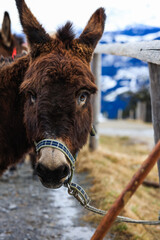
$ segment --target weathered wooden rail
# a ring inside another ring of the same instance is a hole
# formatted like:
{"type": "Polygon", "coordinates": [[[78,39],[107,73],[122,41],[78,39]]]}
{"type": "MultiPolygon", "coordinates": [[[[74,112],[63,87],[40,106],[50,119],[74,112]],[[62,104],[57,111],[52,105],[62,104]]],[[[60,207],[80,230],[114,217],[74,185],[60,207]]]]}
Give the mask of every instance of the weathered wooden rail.
{"type": "MultiPolygon", "coordinates": [[[[99,92],[94,100],[94,123],[98,131],[98,116],[100,112],[100,89],[101,67],[100,58],[101,60],[101,54],[109,54],[129,57],[136,58],[143,61],[148,63],[150,83],[151,107],[152,105],[152,119],[154,131],[154,135],[155,145],[160,139],[160,40],[156,40],[152,41],[145,41],[132,43],[128,43],[120,44],[121,43],[110,44],[98,45],[95,51],[95,55],[94,55],[92,68],[96,79],[96,82],[99,88],[99,92]]],[[[110,227],[114,220],[120,210],[117,205],[115,211],[114,205],[109,212],[111,215],[105,217],[100,226],[95,233],[92,239],[98,239],[102,239],[110,227]],[[99,234],[102,229],[100,236],[99,234]],[[113,209],[113,214],[111,213],[113,209]],[[106,228],[104,231],[104,226],[106,228]]],[[[98,138],[91,137],[90,144],[90,149],[95,150],[98,146],[98,138]]],[[[158,161],[158,166],[159,178],[160,180],[160,158],[158,161]]],[[[160,144],[157,144],[158,148],[160,147],[160,144]]],[[[117,198],[116,205],[118,200],[117,198]]]]}
{"type": "MultiPolygon", "coordinates": [[[[154,135],[155,143],[157,143],[160,138],[160,40],[155,40],[153,41],[145,41],[132,43],[128,43],[120,44],[122,43],[108,44],[98,45],[95,50],[95,53],[93,59],[92,69],[95,76],[97,85],[99,89],[99,91],[97,94],[96,99],[94,99],[94,124],[98,132],[98,116],[100,112],[100,88],[101,68],[101,54],[109,54],[129,57],[136,58],[143,61],[148,62],[150,81],[150,90],[152,110],[152,118],[154,131],[154,135]]],[[[90,145],[90,149],[95,150],[98,145],[98,133],[96,138],[91,136],[90,145]]],[[[160,176],[160,161],[158,161],[159,174],[160,176]]]]}
{"type": "Polygon", "coordinates": [[[160,65],[160,40],[155,40],[153,41],[146,41],[127,43],[123,43],[105,44],[97,45],[96,49],[95,50],[95,54],[102,54],[102,53],[106,54],[110,54],[114,55],[123,56],[129,57],[136,58],[143,61],[152,63],[160,65]]]}

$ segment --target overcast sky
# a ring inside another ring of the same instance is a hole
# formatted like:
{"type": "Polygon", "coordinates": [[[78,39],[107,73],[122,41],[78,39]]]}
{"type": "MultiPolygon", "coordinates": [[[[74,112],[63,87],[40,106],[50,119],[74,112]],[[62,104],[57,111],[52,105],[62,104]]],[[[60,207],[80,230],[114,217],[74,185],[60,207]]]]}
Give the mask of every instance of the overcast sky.
{"type": "MultiPolygon", "coordinates": [[[[128,0],[83,0],[78,1],[76,0],[25,0],[28,6],[37,18],[47,31],[53,31],[63,24],[68,20],[73,21],[75,29],[81,29],[85,27],[85,25],[94,11],[100,7],[104,7],[106,10],[107,19],[106,24],[105,31],[111,30],[123,29],[125,26],[137,24],[142,24],[160,27],[160,19],[159,0],[136,0],[132,1],[128,0]]],[[[12,28],[13,32],[21,33],[22,31],[21,27],[19,23],[18,15],[16,7],[14,0],[0,0],[0,27],[1,25],[4,11],[8,11],[10,15],[12,23],[12,28]]]]}

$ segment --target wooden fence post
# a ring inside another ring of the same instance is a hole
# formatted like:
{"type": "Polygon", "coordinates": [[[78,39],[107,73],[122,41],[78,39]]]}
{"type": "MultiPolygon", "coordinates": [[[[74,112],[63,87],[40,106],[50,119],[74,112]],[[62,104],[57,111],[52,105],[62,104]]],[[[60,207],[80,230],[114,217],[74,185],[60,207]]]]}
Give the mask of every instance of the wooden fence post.
{"type": "Polygon", "coordinates": [[[92,71],[95,77],[95,79],[98,90],[95,96],[94,95],[93,104],[93,125],[94,125],[97,132],[95,136],[90,136],[89,147],[92,152],[98,148],[99,136],[98,125],[99,121],[99,117],[101,105],[101,92],[100,87],[101,69],[101,54],[94,54],[93,60],[92,63],[92,71]]]}
{"type": "MultiPolygon", "coordinates": [[[[148,63],[149,68],[150,80],[150,92],[151,98],[152,114],[152,118],[154,131],[154,135],[155,143],[157,143],[160,138],[160,65],[155,64],[151,63],[148,63]]],[[[160,182],[160,161],[159,159],[158,164],[159,180],[160,182]]]]}

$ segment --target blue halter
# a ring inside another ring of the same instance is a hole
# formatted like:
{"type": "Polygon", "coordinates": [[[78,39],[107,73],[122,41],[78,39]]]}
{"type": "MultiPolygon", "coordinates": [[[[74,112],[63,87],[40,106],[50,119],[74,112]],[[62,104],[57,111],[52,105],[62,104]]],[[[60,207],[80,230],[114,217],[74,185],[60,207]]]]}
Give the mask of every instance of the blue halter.
{"type": "Polygon", "coordinates": [[[37,152],[42,148],[46,147],[50,147],[58,149],[65,154],[69,161],[71,165],[71,175],[68,180],[67,179],[64,183],[64,186],[68,188],[68,193],[72,195],[75,191],[77,192],[76,197],[79,201],[80,198],[82,203],[83,202],[84,206],[85,205],[89,203],[89,199],[88,196],[84,190],[80,185],[70,182],[72,181],[73,173],[75,168],[75,164],[77,153],[74,159],[73,155],[70,152],[68,148],[63,144],[60,142],[56,140],[48,139],[44,139],[37,143],[35,141],[36,151],[37,152]]]}
{"type": "Polygon", "coordinates": [[[66,146],[59,141],[50,139],[44,139],[37,143],[35,143],[36,147],[36,151],[38,152],[41,148],[46,147],[50,147],[58,149],[64,153],[69,160],[73,169],[75,168],[75,159],[70,152],[66,146]]]}
{"type": "MultiPolygon", "coordinates": [[[[69,178],[64,182],[64,186],[68,188],[68,192],[70,195],[74,195],[74,196],[83,206],[87,206],[88,203],[89,205],[90,200],[87,194],[83,188],[79,185],[76,183],[71,182],[72,180],[73,174],[75,167],[75,163],[78,152],[76,154],[74,158],[67,147],[59,141],[51,139],[44,139],[36,143],[35,141],[36,151],[37,152],[42,148],[46,147],[50,147],[58,149],[65,154],[65,155],[69,161],[71,166],[71,174],[69,178]]],[[[92,126],[90,134],[91,136],[95,136],[96,132],[94,126],[92,126]]]]}
{"type": "Polygon", "coordinates": [[[50,147],[58,149],[65,154],[65,155],[69,161],[71,166],[71,175],[68,180],[66,180],[67,185],[68,184],[71,184],[71,179],[72,181],[73,174],[75,167],[76,155],[74,159],[73,155],[70,152],[68,148],[63,144],[59,141],[51,139],[44,139],[42,140],[37,143],[35,141],[36,151],[37,152],[42,148],[46,147],[50,147]]]}
{"type": "MultiPolygon", "coordinates": [[[[36,151],[37,153],[41,148],[45,147],[49,147],[56,148],[63,152],[69,160],[72,168],[74,171],[75,166],[75,162],[78,154],[78,151],[75,156],[76,157],[73,157],[68,148],[63,144],[59,141],[51,139],[44,139],[42,140],[37,143],[35,141],[36,151]]],[[[91,131],[91,136],[95,136],[96,132],[94,126],[92,126],[91,131]]]]}

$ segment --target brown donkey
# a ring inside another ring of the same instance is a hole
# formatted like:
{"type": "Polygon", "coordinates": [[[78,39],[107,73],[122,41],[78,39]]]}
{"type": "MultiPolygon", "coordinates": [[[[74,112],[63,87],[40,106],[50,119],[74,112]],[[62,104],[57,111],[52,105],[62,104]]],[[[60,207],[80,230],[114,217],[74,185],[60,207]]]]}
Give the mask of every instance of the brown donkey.
{"type": "Polygon", "coordinates": [[[11,56],[13,57],[18,54],[21,54],[24,49],[26,52],[27,48],[22,44],[24,43],[23,38],[11,33],[11,22],[10,17],[7,11],[6,13],[5,11],[3,20],[2,25],[2,27],[0,33],[0,55],[2,55],[5,57],[11,56]]]}
{"type": "MultiPolygon", "coordinates": [[[[1,173],[11,164],[15,163],[25,153],[34,145],[34,143],[46,138],[58,140],[67,146],[73,156],[79,151],[86,142],[88,134],[91,130],[92,116],[92,112],[90,100],[92,94],[96,93],[96,89],[95,81],[90,69],[90,63],[94,49],[102,35],[104,29],[105,15],[103,8],[99,8],[91,17],[88,23],[78,39],[76,38],[72,30],[72,24],[68,21],[65,26],[59,29],[53,38],[50,37],[32,14],[23,0],[16,0],[16,2],[23,30],[26,35],[30,49],[30,54],[17,60],[12,64],[1,69],[0,76],[0,169],[1,173]]],[[[39,150],[36,166],[37,174],[45,187],[59,188],[70,174],[71,168],[69,161],[62,151],[50,147],[46,147],[39,150]]]]}

